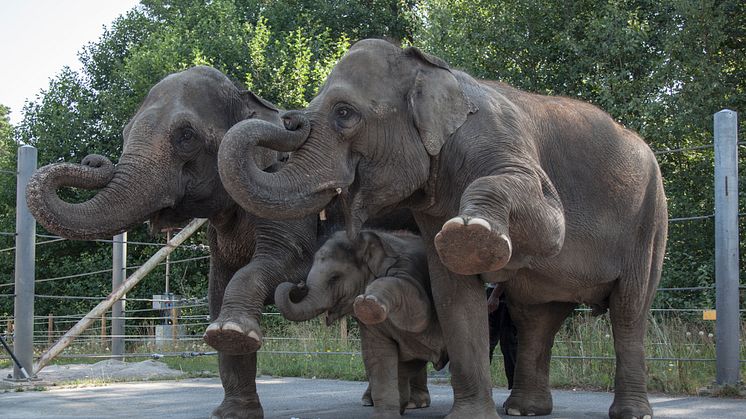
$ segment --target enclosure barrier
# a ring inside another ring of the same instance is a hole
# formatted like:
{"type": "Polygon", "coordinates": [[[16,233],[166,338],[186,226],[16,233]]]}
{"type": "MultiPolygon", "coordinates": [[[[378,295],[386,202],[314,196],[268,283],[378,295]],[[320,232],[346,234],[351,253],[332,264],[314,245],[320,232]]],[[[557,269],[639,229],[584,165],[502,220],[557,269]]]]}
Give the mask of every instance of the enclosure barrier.
{"type": "Polygon", "coordinates": [[[722,110],[714,115],[715,171],[715,250],[716,316],[716,383],[720,385],[736,385],[739,381],[739,337],[740,333],[739,320],[739,259],[738,190],[737,113],[730,110],[722,110]]]}
{"type": "MultiPolygon", "coordinates": [[[[739,377],[739,357],[740,312],[739,305],[739,282],[738,251],[738,217],[746,214],[738,214],[737,157],[737,113],[726,110],[714,114],[715,126],[714,145],[660,151],[655,154],[715,148],[715,214],[672,219],[668,222],[715,219],[716,245],[715,287],[662,288],[658,291],[679,291],[716,290],[716,357],[645,357],[649,361],[683,361],[716,362],[717,384],[737,384],[739,377]]],[[[72,341],[71,332],[78,327],[78,333],[97,321],[101,321],[101,335],[82,338],[93,340],[112,339],[112,355],[90,354],[71,354],[63,357],[89,357],[93,358],[150,357],[179,356],[184,357],[214,355],[215,351],[196,351],[153,353],[125,353],[124,342],[144,341],[146,338],[133,338],[125,332],[125,319],[143,319],[139,317],[129,317],[124,314],[125,294],[131,287],[112,300],[114,293],[87,315],[75,315],[76,319],[57,321],[62,324],[77,322],[39,361],[32,371],[37,372],[72,341]],[[113,302],[122,303],[122,310],[117,312],[113,302]],[[112,312],[110,317],[106,317],[105,313],[111,306],[112,312]],[[105,302],[113,303],[106,307],[105,302]]],[[[51,315],[37,318],[50,324],[43,337],[33,341],[33,316],[34,280],[25,279],[24,286],[31,284],[31,305],[26,304],[22,317],[18,313],[24,289],[19,284],[16,276],[14,345],[18,344],[20,339],[32,339],[30,348],[53,340],[51,315]],[[21,318],[32,319],[24,323],[21,318]]],[[[122,273],[122,281],[126,268],[123,257],[120,265],[116,259],[126,245],[126,236],[96,241],[114,243],[114,265],[112,270],[96,271],[100,273],[113,272],[112,279],[113,290],[117,285],[116,272],[122,273]]],[[[319,352],[310,349],[305,351],[262,350],[267,353],[285,355],[359,355],[359,353],[346,351],[319,352]]],[[[581,356],[552,355],[558,359],[614,360],[613,356],[600,356],[588,354],[581,356]]],[[[16,258],[28,254],[28,245],[21,240],[21,230],[17,225],[16,258]]],[[[38,235],[48,240],[36,244],[32,227],[31,241],[31,259],[33,263],[33,246],[60,241],[60,237],[38,235]]],[[[701,313],[701,309],[654,308],[651,312],[669,311],[690,314],[701,313]]],[[[25,151],[19,148],[18,191],[22,181],[21,156],[25,151]]],[[[188,341],[201,341],[201,335],[191,335],[182,339],[188,341]]],[[[265,336],[265,340],[302,339],[265,336]]],[[[62,298],[62,296],[49,296],[35,295],[39,298],[62,298]]],[[[20,201],[25,207],[25,186],[20,201]]],[[[71,297],[66,298],[102,299],[99,297],[71,297]]],[[[22,352],[32,357],[32,349],[22,352]]],[[[60,279],[52,278],[36,281],[40,282],[60,279]]],[[[166,247],[174,250],[170,241],[166,247]]],[[[202,323],[190,323],[197,327],[202,323]]],[[[32,171],[37,167],[34,160],[32,171]]],[[[16,275],[22,271],[16,268],[16,275]]],[[[151,245],[155,243],[137,243],[151,245]]],[[[33,268],[24,272],[33,272],[33,268]]],[[[136,314],[130,311],[128,315],[136,314]]]]}
{"type": "MultiPolygon", "coordinates": [[[[35,235],[36,223],[27,206],[25,197],[27,185],[37,166],[37,148],[25,145],[18,148],[18,167],[16,197],[16,233],[15,276],[15,291],[14,314],[15,320],[13,349],[19,362],[24,370],[32,373],[33,355],[33,329],[35,274],[35,235]]],[[[13,379],[22,379],[26,378],[23,370],[16,365],[14,365],[13,379]]]]}
{"type": "Polygon", "coordinates": [[[39,361],[34,366],[33,370],[35,375],[49,362],[74,340],[73,339],[82,332],[111,308],[115,302],[119,300],[141,280],[149,272],[161,261],[185,240],[201,227],[208,220],[204,219],[194,219],[162,248],[157,252],[144,264],[124,281],[119,288],[115,290],[103,301],[94,308],[82,319],[67,332],[59,341],[40,357],[39,361]]]}

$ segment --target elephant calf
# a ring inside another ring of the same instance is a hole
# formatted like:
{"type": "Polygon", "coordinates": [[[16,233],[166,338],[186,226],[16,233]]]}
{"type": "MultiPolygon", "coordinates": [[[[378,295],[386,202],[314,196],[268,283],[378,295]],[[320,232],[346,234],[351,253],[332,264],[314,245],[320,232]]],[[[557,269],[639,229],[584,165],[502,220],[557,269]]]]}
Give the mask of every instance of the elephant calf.
{"type": "Polygon", "coordinates": [[[406,407],[423,407],[430,404],[426,384],[426,363],[430,360],[439,371],[448,361],[441,330],[432,301],[425,249],[421,238],[410,233],[388,233],[368,230],[363,232],[355,242],[350,241],[344,232],[335,233],[317,252],[306,283],[302,284],[283,283],[276,289],[275,300],[278,308],[285,317],[294,321],[308,320],[325,312],[327,325],[347,314],[353,313],[360,323],[362,354],[369,380],[374,409],[373,417],[399,416],[406,407]]]}

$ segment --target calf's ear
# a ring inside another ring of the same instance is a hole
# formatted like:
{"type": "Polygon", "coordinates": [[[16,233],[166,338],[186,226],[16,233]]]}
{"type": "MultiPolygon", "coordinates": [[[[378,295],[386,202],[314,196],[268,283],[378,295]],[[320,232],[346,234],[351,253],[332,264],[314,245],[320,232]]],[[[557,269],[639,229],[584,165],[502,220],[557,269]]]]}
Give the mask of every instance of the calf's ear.
{"type": "Polygon", "coordinates": [[[371,231],[363,231],[358,238],[358,256],[360,260],[367,265],[368,269],[372,272],[375,278],[387,276],[387,272],[391,266],[395,264],[396,260],[395,255],[392,255],[385,243],[381,239],[379,235],[371,231]]]}
{"type": "Polygon", "coordinates": [[[476,112],[478,108],[468,100],[460,84],[445,62],[438,58],[424,53],[412,47],[405,50],[406,54],[412,57],[420,66],[413,85],[410,89],[408,95],[408,106],[413,118],[414,123],[425,148],[430,155],[434,156],[438,154],[443,145],[458,128],[466,121],[468,114],[476,112]]]}

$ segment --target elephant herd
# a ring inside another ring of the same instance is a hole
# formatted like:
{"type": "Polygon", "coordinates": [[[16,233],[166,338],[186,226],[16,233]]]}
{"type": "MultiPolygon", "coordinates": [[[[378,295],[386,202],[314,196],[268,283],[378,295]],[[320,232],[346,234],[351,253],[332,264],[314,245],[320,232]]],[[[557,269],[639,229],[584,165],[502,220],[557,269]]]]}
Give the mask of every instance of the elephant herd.
{"type": "Polygon", "coordinates": [[[103,156],[89,155],[80,164],[62,163],[40,167],[27,187],[27,204],[39,223],[50,231],[73,240],[110,237],[148,220],[154,232],[196,217],[209,218],[210,274],[208,299],[211,320],[203,339],[217,350],[224,399],[211,413],[212,418],[263,418],[263,411],[256,389],[257,352],[263,341],[260,320],[264,305],[274,303],[288,319],[300,321],[324,314],[328,323],[351,313],[359,319],[364,363],[369,379],[372,417],[398,417],[406,407],[427,407],[426,362],[441,368],[449,361],[454,402],[448,418],[497,418],[489,371],[485,282],[501,282],[518,332],[518,355],[512,392],[502,405],[508,415],[545,415],[552,411],[548,368],[554,336],[567,316],[581,303],[610,314],[616,357],[615,391],[610,418],[651,418],[653,413],[647,398],[643,343],[647,315],[660,278],[667,233],[667,210],[661,174],[652,151],[641,138],[592,105],[572,99],[531,94],[502,83],[476,79],[415,48],[403,49],[383,40],[363,40],[350,47],[306,109],[286,111],[238,87],[216,69],[200,66],[167,76],[153,87],[123,131],[123,151],[116,165],[103,156]],[[63,186],[99,190],[94,197],[78,204],[63,201],[56,192],[63,186]]]}

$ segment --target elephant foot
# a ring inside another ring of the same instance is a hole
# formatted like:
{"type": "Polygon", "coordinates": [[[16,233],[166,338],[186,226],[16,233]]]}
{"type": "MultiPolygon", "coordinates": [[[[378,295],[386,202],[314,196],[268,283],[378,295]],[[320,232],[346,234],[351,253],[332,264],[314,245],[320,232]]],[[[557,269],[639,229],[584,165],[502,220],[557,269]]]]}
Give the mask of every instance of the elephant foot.
{"type": "Polygon", "coordinates": [[[264,419],[263,409],[257,397],[256,401],[239,401],[227,398],[210,414],[210,419],[264,419]]]}
{"type": "Polygon", "coordinates": [[[387,307],[378,300],[378,298],[372,295],[360,295],[355,298],[353,305],[353,308],[356,318],[366,325],[374,325],[382,322],[386,320],[388,311],[387,307]]]}
{"type": "Polygon", "coordinates": [[[609,410],[609,415],[610,419],[652,419],[653,415],[652,409],[645,395],[640,399],[639,397],[634,399],[624,398],[615,395],[614,401],[609,410]]]}
{"type": "Polygon", "coordinates": [[[361,399],[362,405],[363,406],[374,406],[372,398],[369,384],[361,399]]]}
{"type": "Polygon", "coordinates": [[[219,351],[231,355],[239,355],[252,353],[257,351],[262,346],[262,335],[258,323],[252,318],[246,318],[241,320],[225,318],[221,315],[218,319],[210,324],[205,331],[203,338],[207,344],[219,351]]]}
{"type": "Polygon", "coordinates": [[[450,271],[464,275],[471,275],[499,270],[509,262],[512,252],[512,245],[508,236],[494,231],[488,221],[479,217],[459,216],[447,221],[435,238],[435,245],[441,261],[450,271]]]}
{"type": "Polygon", "coordinates": [[[518,392],[513,390],[508,398],[503,405],[503,407],[508,415],[513,416],[527,416],[548,415],[552,413],[553,404],[551,394],[549,391],[538,393],[533,393],[529,394],[518,392]]]}
{"type": "Polygon", "coordinates": [[[406,406],[406,409],[417,409],[429,407],[431,403],[431,399],[428,390],[416,390],[412,389],[410,392],[410,396],[409,401],[406,406]]]}
{"type": "Polygon", "coordinates": [[[462,403],[458,405],[454,405],[449,414],[445,416],[445,419],[499,419],[500,417],[497,413],[494,403],[492,403],[490,398],[490,403],[480,404],[480,406],[473,406],[462,403]]]}
{"type": "Polygon", "coordinates": [[[399,410],[392,410],[394,411],[387,410],[383,410],[381,411],[377,411],[373,413],[370,417],[372,419],[391,419],[400,418],[401,414],[399,410]]]}

